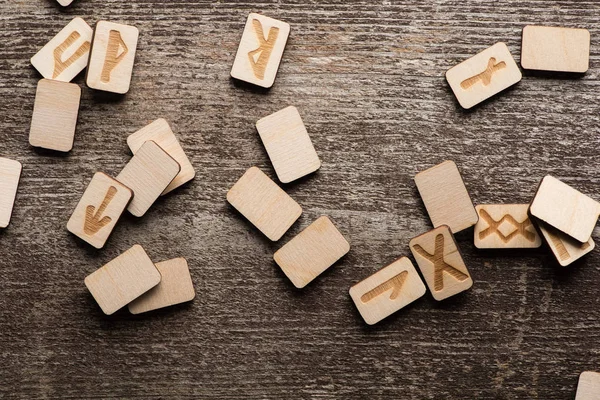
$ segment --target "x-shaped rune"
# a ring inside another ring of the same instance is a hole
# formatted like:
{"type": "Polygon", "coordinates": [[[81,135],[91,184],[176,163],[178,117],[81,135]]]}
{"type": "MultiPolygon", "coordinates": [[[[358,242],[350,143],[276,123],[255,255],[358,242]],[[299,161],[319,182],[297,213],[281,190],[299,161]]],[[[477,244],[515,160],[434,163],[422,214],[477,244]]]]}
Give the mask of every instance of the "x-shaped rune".
{"type": "Polygon", "coordinates": [[[444,278],[443,273],[446,272],[458,280],[463,281],[467,279],[469,276],[449,264],[444,261],[444,234],[437,234],[435,241],[435,249],[434,254],[431,254],[426,251],[418,244],[414,246],[414,250],[420,255],[425,258],[434,265],[434,288],[437,292],[443,290],[444,286],[444,278]]]}
{"type": "Polygon", "coordinates": [[[489,227],[479,233],[479,237],[481,240],[494,233],[498,235],[504,243],[507,243],[515,237],[515,236],[520,235],[524,236],[528,241],[534,242],[536,238],[536,235],[528,230],[526,229],[532,224],[528,217],[522,222],[518,222],[512,215],[508,214],[502,217],[499,221],[495,221],[487,211],[481,208],[480,213],[481,217],[488,223],[489,227]],[[502,233],[499,229],[500,226],[505,220],[515,226],[516,230],[511,233],[507,236],[502,233]]]}

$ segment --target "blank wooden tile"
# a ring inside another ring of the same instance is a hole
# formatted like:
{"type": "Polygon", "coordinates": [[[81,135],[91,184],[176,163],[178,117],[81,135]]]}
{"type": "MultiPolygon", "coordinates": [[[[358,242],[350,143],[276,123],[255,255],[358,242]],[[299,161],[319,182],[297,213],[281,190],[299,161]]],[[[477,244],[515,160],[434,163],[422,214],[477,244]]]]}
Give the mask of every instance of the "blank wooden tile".
{"type": "Polygon", "coordinates": [[[96,26],[95,33],[93,39],[86,81],[90,88],[121,94],[125,94],[129,91],[139,34],[138,29],[132,26],[103,21],[99,21],[96,26]]]}
{"type": "Polygon", "coordinates": [[[21,163],[17,161],[0,157],[0,228],[6,228],[10,222],[18,186],[22,169],[21,163]]]}
{"type": "Polygon", "coordinates": [[[272,241],[278,241],[300,216],[302,212],[300,205],[295,201],[264,173],[256,167],[250,167],[227,194],[227,201],[272,241]]]}
{"type": "Polygon", "coordinates": [[[290,24],[258,14],[251,13],[248,17],[231,72],[233,78],[266,88],[270,88],[274,82],[290,31],[290,24]]]}
{"type": "Polygon", "coordinates": [[[478,216],[469,195],[456,164],[452,161],[446,161],[417,174],[414,179],[418,189],[434,227],[444,225],[448,225],[454,234],[476,224],[478,220],[478,216]]]}
{"type": "Polygon", "coordinates": [[[411,240],[409,245],[424,278],[435,300],[440,301],[464,291],[470,288],[473,283],[472,279],[464,263],[459,251],[453,235],[448,226],[443,225],[430,231],[411,240]]]}
{"type": "Polygon", "coordinates": [[[161,280],[161,276],[154,264],[140,245],[134,246],[85,278],[86,286],[105,314],[110,315],[159,284],[161,280]]]}
{"type": "Polygon", "coordinates": [[[298,288],[304,287],[350,251],[350,245],[328,217],[322,216],[296,236],[274,254],[274,259],[294,285],[298,288]]]}
{"type": "Polygon", "coordinates": [[[134,196],[127,208],[129,212],[135,216],[140,217],[144,215],[160,195],[180,172],[180,165],[159,146],[154,141],[146,141],[138,150],[133,157],[116,178],[121,183],[133,190],[134,196]]]}
{"type": "Polygon", "coordinates": [[[447,71],[446,78],[462,108],[468,109],[517,83],[522,79],[522,75],[508,48],[505,43],[499,42],[447,71]]]}
{"type": "Polygon", "coordinates": [[[69,6],[74,0],[57,0],[57,1],[61,6],[66,7],[64,6],[69,6]]]}
{"type": "Polygon", "coordinates": [[[524,69],[567,72],[583,73],[587,71],[589,67],[590,47],[590,32],[586,29],[576,29],[559,27],[537,26],[529,25],[523,28],[522,41],[521,64],[524,69]]]}
{"type": "Polygon", "coordinates": [[[167,187],[162,194],[163,195],[173,190],[191,180],[195,177],[195,171],[175,135],[166,120],[161,118],[156,120],[150,124],[131,135],[127,138],[127,142],[130,149],[134,155],[145,142],[150,140],[156,143],[174,159],[180,164],[181,168],[180,172],[175,178],[167,187]]]}
{"type": "Polygon", "coordinates": [[[589,253],[595,248],[595,243],[591,237],[587,242],[581,243],[567,235],[541,221],[538,221],[538,226],[548,245],[561,266],[567,266],[589,253]]]}
{"type": "Polygon", "coordinates": [[[273,165],[279,180],[283,183],[288,183],[307,175],[319,169],[321,165],[320,161],[296,107],[291,106],[286,108],[259,120],[256,125],[257,129],[273,165]]]}
{"type": "Polygon", "coordinates": [[[162,276],[161,282],[156,286],[129,304],[129,311],[133,314],[138,314],[170,306],[194,300],[195,292],[187,261],[182,257],[154,264],[162,276]]]}
{"type": "Polygon", "coordinates": [[[484,249],[537,248],[541,246],[541,238],[527,215],[529,204],[489,204],[476,206],[476,210],[479,215],[479,220],[475,226],[474,233],[474,243],[477,248],[484,249]]]}
{"type": "Polygon", "coordinates": [[[40,73],[44,78],[62,81],[69,82],[83,70],[88,64],[89,53],[93,34],[93,29],[81,18],[77,17],[66,26],[37,53],[31,59],[31,63],[40,73]]]}
{"type": "Polygon", "coordinates": [[[584,371],[580,376],[578,384],[576,396],[575,400],[596,400],[600,399],[600,373],[596,372],[588,371],[584,371]]]}
{"type": "Polygon", "coordinates": [[[541,220],[583,243],[589,240],[600,215],[600,203],[583,194],[570,186],[549,175],[544,177],[537,191],[530,208],[531,215],[541,220]]]}
{"type": "Polygon", "coordinates": [[[99,249],[103,247],[116,224],[129,202],[133,195],[133,191],[114,179],[103,173],[97,172],[90,182],[69,220],[66,228],[72,233],[93,246],[99,249]]]}
{"type": "Polygon", "coordinates": [[[45,79],[38,82],[29,138],[31,146],[64,152],[70,151],[73,147],[75,133],[81,96],[81,88],[75,84],[45,79]]]}
{"type": "Polygon", "coordinates": [[[361,315],[367,324],[371,325],[375,324],[423,296],[426,292],[426,288],[410,260],[406,257],[402,257],[371,276],[350,288],[349,293],[361,315]]]}

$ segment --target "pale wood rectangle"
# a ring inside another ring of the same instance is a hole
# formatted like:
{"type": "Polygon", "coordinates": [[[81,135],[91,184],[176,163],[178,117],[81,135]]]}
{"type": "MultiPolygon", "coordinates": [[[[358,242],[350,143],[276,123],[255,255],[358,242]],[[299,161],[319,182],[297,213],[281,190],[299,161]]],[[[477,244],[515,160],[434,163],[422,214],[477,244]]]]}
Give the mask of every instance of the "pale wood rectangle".
{"type": "Polygon", "coordinates": [[[286,275],[298,289],[304,287],[350,251],[350,245],[328,217],[322,216],[296,236],[274,254],[274,259],[286,275]]]}
{"type": "Polygon", "coordinates": [[[522,75],[508,48],[505,43],[499,42],[447,71],[446,78],[462,108],[468,109],[517,83],[522,79],[522,75]]]}
{"type": "Polygon", "coordinates": [[[57,1],[61,6],[65,7],[70,5],[74,0],[57,0],[57,1]]]}
{"type": "Polygon", "coordinates": [[[257,129],[277,175],[279,180],[283,183],[288,183],[320,169],[321,163],[305,127],[301,117],[296,107],[290,106],[275,113],[261,119],[256,124],[257,129]]]}
{"type": "Polygon", "coordinates": [[[9,225],[11,218],[22,169],[21,163],[17,161],[0,157],[0,228],[5,228],[9,225]]]}
{"type": "Polygon", "coordinates": [[[104,246],[108,238],[133,195],[132,190],[116,180],[101,172],[97,172],[93,177],[76,207],[67,224],[67,229],[72,233],[93,246],[99,249],[104,246]]]}
{"type": "Polygon", "coordinates": [[[369,277],[350,288],[349,293],[361,315],[367,324],[371,325],[375,324],[423,296],[426,292],[426,288],[410,260],[406,257],[402,257],[369,277]]]}
{"type": "Polygon", "coordinates": [[[29,141],[32,146],[63,152],[69,152],[73,147],[81,96],[81,89],[77,84],[46,79],[42,79],[38,83],[29,137],[29,141]]]}
{"type": "MultiPolygon", "coordinates": [[[[67,25],[39,51],[31,59],[31,63],[44,78],[62,81],[69,82],[79,74],[88,64],[89,54],[93,34],[93,30],[82,18],[76,17],[67,25]]],[[[66,6],[72,2],[68,1],[61,5],[66,6]]]]}
{"type": "Polygon", "coordinates": [[[159,284],[129,304],[128,309],[133,314],[138,314],[194,300],[195,292],[187,262],[183,257],[170,260],[161,262],[155,264],[162,278],[159,284]]]}
{"type": "Polygon", "coordinates": [[[526,69],[579,73],[584,73],[589,69],[590,46],[590,32],[586,29],[575,29],[571,28],[528,25],[523,28],[522,39],[521,66],[526,69]]]}
{"type": "Polygon", "coordinates": [[[580,376],[577,389],[576,396],[575,400],[596,400],[600,399],[600,373],[596,372],[588,371],[584,371],[580,376]]]}
{"type": "Polygon", "coordinates": [[[88,289],[105,314],[110,315],[159,284],[161,280],[161,275],[140,244],[134,246],[85,278],[85,283],[88,289]]]}
{"type": "Polygon", "coordinates": [[[195,171],[193,167],[167,121],[161,118],[156,120],[150,124],[131,135],[127,138],[127,142],[130,149],[135,154],[142,145],[147,141],[153,141],[157,144],[174,159],[178,162],[181,168],[179,173],[161,194],[164,195],[191,180],[195,177],[195,171]]]}
{"type": "Polygon", "coordinates": [[[539,248],[542,244],[540,236],[529,218],[528,213],[529,204],[490,204],[476,206],[479,218],[474,230],[474,243],[477,248],[485,249],[539,248]]]}
{"type": "Polygon", "coordinates": [[[595,247],[595,243],[591,237],[587,242],[581,243],[553,227],[541,221],[537,221],[540,230],[552,252],[561,266],[566,267],[592,251],[595,247]]]}
{"type": "Polygon", "coordinates": [[[227,193],[227,201],[273,242],[280,239],[300,216],[302,212],[300,205],[295,201],[263,172],[256,167],[250,167],[245,173],[227,193]]]}
{"type": "Polygon", "coordinates": [[[133,190],[134,194],[133,198],[127,208],[129,212],[135,216],[139,217],[143,216],[178,174],[180,171],[180,166],[175,160],[153,141],[146,141],[138,150],[133,157],[116,178],[117,180],[133,190]]]}

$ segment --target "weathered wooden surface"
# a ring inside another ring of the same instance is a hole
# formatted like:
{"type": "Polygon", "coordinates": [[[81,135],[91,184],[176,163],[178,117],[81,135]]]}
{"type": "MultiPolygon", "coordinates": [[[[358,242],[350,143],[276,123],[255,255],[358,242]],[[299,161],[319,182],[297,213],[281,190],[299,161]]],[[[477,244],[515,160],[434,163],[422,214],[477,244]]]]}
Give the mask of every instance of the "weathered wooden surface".
{"type": "Polygon", "coordinates": [[[600,200],[598,76],[600,1],[323,1],[291,0],[251,2],[235,1],[81,0],[65,11],[52,0],[0,0],[0,155],[21,160],[24,169],[11,226],[0,234],[0,397],[37,399],[96,397],[260,399],[574,399],[578,374],[585,369],[600,370],[600,250],[568,269],[555,268],[548,250],[487,252],[474,249],[472,231],[457,237],[475,284],[468,293],[438,304],[429,295],[373,328],[366,327],[352,303],[347,288],[403,255],[409,255],[408,240],[431,228],[412,179],[415,173],[448,158],[457,161],[475,203],[528,202],[540,178],[549,172],[600,200]],[[121,98],[84,89],[74,150],[65,157],[30,148],[28,133],[38,75],[28,59],[76,15],[92,24],[101,19],[136,25],[141,33],[131,92],[121,98]],[[96,251],[67,233],[66,222],[95,170],[116,175],[129,159],[126,137],[159,116],[168,119],[199,174],[193,182],[160,199],[144,218],[124,217],[103,250],[96,251]],[[225,193],[247,168],[256,164],[275,177],[253,123],[290,103],[298,107],[324,166],[314,175],[286,187],[305,213],[279,244],[272,244],[225,203],[225,193]],[[533,23],[589,28],[592,35],[591,70],[582,78],[530,73],[514,88],[470,112],[461,111],[444,79],[445,70],[497,41],[505,41],[518,62],[522,26],[533,23]],[[193,304],[133,318],[125,311],[106,318],[84,287],[83,277],[137,242],[157,261],[183,256],[188,259],[198,295],[193,304]],[[248,12],[262,12],[292,24],[292,31],[275,86],[268,93],[233,83],[228,76],[248,12]],[[329,214],[353,246],[347,257],[302,291],[295,290],[272,260],[273,252],[322,214],[329,214]]]}

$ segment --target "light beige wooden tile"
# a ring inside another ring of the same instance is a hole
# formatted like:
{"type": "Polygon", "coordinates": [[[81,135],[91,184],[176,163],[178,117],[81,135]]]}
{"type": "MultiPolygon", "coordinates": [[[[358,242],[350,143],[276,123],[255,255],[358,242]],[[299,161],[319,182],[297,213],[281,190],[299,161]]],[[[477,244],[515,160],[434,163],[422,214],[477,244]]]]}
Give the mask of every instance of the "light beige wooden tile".
{"type": "Polygon", "coordinates": [[[552,226],[583,243],[589,240],[600,215],[600,203],[585,195],[568,185],[549,175],[544,177],[537,191],[530,208],[531,215],[552,226]]]}
{"type": "Polygon", "coordinates": [[[580,376],[577,389],[576,396],[575,400],[596,400],[600,399],[600,373],[596,372],[588,371],[584,371],[580,376]]]}
{"type": "Polygon", "coordinates": [[[521,62],[522,67],[526,69],[552,71],[583,73],[587,71],[589,67],[590,47],[590,32],[586,29],[576,29],[559,27],[537,26],[529,25],[523,28],[522,39],[521,62]]]}
{"type": "Polygon", "coordinates": [[[279,180],[283,183],[288,183],[307,175],[319,169],[321,165],[320,161],[298,111],[295,107],[291,106],[261,119],[257,122],[256,127],[269,156],[279,180]]]}
{"type": "Polygon", "coordinates": [[[138,314],[194,300],[195,292],[187,262],[183,257],[170,260],[154,264],[162,276],[161,282],[156,286],[129,304],[129,311],[133,314],[138,314]]]}
{"type": "Polygon", "coordinates": [[[57,0],[57,1],[61,6],[66,7],[64,6],[69,6],[74,0],[57,0]]]}
{"type": "Polygon", "coordinates": [[[448,225],[453,232],[456,233],[461,231],[476,224],[478,220],[478,216],[469,195],[456,164],[452,161],[444,161],[444,162],[417,174],[414,179],[420,194],[434,227],[444,225],[448,225]]]}
{"type": "Polygon", "coordinates": [[[145,142],[150,140],[156,143],[174,159],[180,164],[181,168],[179,173],[163,192],[162,195],[166,194],[171,191],[191,180],[195,177],[195,171],[175,135],[166,120],[161,118],[156,120],[150,124],[131,135],[127,138],[127,142],[130,149],[134,155],[145,142]]]}
{"type": "Polygon", "coordinates": [[[139,34],[138,29],[132,26],[103,21],[99,21],[96,26],[95,33],[93,39],[86,80],[89,87],[95,89],[121,94],[125,94],[129,91],[139,34]]]}
{"type": "Polygon", "coordinates": [[[227,193],[227,201],[272,241],[278,241],[300,216],[302,212],[300,205],[295,201],[264,173],[256,167],[250,167],[245,173],[227,193]]]}
{"type": "Polygon", "coordinates": [[[587,242],[581,243],[558,230],[538,220],[538,226],[548,245],[561,266],[567,266],[589,253],[595,248],[595,243],[591,237],[587,242]]]}
{"type": "Polygon", "coordinates": [[[350,245],[328,217],[322,216],[315,221],[275,253],[274,260],[297,288],[304,287],[350,251],[350,245]]]}
{"type": "Polygon", "coordinates": [[[415,238],[410,241],[410,248],[415,258],[423,276],[435,300],[440,301],[464,291],[468,289],[472,286],[473,282],[468,270],[462,259],[453,235],[448,226],[443,225],[415,238]]]}
{"type": "Polygon", "coordinates": [[[10,222],[18,186],[22,169],[21,163],[17,161],[0,157],[0,228],[6,228],[10,222]]]}
{"type": "Polygon", "coordinates": [[[67,229],[72,233],[93,246],[99,249],[104,246],[108,238],[133,195],[133,192],[127,187],[104,173],[98,172],[93,177],[76,207],[67,224],[67,229]]]}
{"type": "Polygon", "coordinates": [[[474,243],[477,248],[484,249],[538,248],[542,244],[540,236],[527,215],[529,204],[489,204],[475,206],[479,216],[479,220],[475,226],[474,233],[474,243]]]}
{"type": "Polygon", "coordinates": [[[83,70],[87,66],[93,33],[92,28],[81,18],[77,17],[68,24],[37,53],[31,59],[31,63],[40,73],[44,78],[62,81],[69,82],[83,70]]]}
{"type": "Polygon", "coordinates": [[[349,293],[361,315],[367,324],[371,325],[375,324],[423,296],[426,292],[425,286],[410,260],[406,257],[402,257],[351,288],[349,293]]]}
{"type": "Polygon", "coordinates": [[[258,14],[252,13],[248,17],[231,72],[233,78],[266,88],[272,88],[290,31],[290,24],[258,14]]]}
{"type": "Polygon", "coordinates": [[[447,71],[446,78],[462,108],[468,109],[517,83],[522,79],[522,75],[508,48],[505,43],[499,42],[447,71]]]}
{"type": "Polygon", "coordinates": [[[63,152],[69,152],[73,146],[81,96],[81,88],[76,84],[46,79],[42,79],[38,83],[29,137],[29,141],[32,146],[63,152]]]}
{"type": "Polygon", "coordinates": [[[105,314],[110,315],[159,284],[161,280],[161,275],[140,244],[134,246],[85,278],[85,284],[90,292],[105,314]]]}
{"type": "Polygon", "coordinates": [[[166,188],[180,172],[180,166],[175,160],[153,141],[146,141],[136,152],[133,157],[116,178],[120,182],[131,189],[134,194],[133,198],[127,208],[129,212],[135,216],[139,217],[143,216],[166,188]]]}

